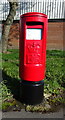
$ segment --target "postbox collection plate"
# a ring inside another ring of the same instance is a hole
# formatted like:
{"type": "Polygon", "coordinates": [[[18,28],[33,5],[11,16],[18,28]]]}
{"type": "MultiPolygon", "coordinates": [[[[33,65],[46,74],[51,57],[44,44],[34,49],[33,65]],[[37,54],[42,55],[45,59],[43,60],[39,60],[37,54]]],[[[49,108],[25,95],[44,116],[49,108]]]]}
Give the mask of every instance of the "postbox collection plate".
{"type": "Polygon", "coordinates": [[[26,39],[29,40],[41,40],[42,38],[42,29],[39,29],[30,28],[26,29],[26,39]]]}

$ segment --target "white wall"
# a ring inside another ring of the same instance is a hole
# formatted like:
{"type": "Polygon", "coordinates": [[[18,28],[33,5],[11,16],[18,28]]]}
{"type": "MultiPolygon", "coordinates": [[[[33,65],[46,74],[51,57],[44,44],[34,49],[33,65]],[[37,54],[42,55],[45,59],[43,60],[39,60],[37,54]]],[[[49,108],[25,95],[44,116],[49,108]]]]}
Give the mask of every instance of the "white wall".
{"type": "MultiPolygon", "coordinates": [[[[21,6],[20,3],[18,9],[16,13],[15,19],[18,20],[20,19],[20,15],[28,12],[37,12],[46,13],[44,14],[48,15],[48,19],[59,19],[64,18],[64,2],[65,0],[22,0],[18,0],[19,3],[21,1],[21,6]]],[[[0,20],[6,19],[6,18],[9,12],[8,13],[6,12],[5,11],[5,10],[7,7],[6,5],[4,5],[4,9],[3,6],[3,2],[4,4],[6,3],[4,2],[8,0],[3,0],[1,1],[0,2],[0,20]]],[[[8,7],[8,11],[9,11],[9,7],[8,7]]]]}

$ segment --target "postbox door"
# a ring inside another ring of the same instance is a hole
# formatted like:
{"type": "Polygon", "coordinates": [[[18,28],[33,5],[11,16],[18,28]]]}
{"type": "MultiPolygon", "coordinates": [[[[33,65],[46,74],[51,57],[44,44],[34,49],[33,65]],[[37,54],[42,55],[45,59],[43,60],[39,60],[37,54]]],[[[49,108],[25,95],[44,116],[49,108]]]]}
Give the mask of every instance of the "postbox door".
{"type": "Polygon", "coordinates": [[[26,34],[26,64],[42,64],[43,60],[43,56],[42,53],[43,53],[42,51],[43,47],[42,49],[42,44],[43,40],[42,42],[43,34],[42,35],[43,31],[43,23],[39,22],[32,22],[30,23],[31,22],[27,23],[26,34]]]}

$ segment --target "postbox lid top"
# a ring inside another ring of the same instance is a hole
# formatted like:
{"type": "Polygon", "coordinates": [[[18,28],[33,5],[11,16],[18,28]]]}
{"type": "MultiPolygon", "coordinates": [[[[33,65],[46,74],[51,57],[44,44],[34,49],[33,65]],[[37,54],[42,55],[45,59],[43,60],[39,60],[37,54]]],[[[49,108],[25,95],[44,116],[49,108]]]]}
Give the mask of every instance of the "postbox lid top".
{"type": "Polygon", "coordinates": [[[42,13],[36,12],[28,12],[30,13],[26,13],[20,16],[22,17],[26,17],[35,16],[39,16],[47,18],[47,15],[42,13]]]}

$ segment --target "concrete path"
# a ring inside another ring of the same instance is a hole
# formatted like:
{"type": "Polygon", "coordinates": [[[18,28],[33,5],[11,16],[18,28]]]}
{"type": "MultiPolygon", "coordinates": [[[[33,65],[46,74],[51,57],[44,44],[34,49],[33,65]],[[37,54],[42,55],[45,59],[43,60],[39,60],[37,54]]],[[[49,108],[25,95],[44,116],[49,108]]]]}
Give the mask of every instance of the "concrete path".
{"type": "Polygon", "coordinates": [[[53,112],[49,113],[45,113],[45,114],[33,112],[34,113],[30,112],[26,112],[23,108],[20,112],[3,112],[2,114],[2,118],[63,118],[64,117],[64,113],[63,110],[64,112],[63,108],[59,108],[61,109],[57,112],[55,112],[51,113],[53,112]]]}
{"type": "Polygon", "coordinates": [[[0,111],[0,120],[1,120],[3,116],[2,115],[2,111],[0,111]]]}

